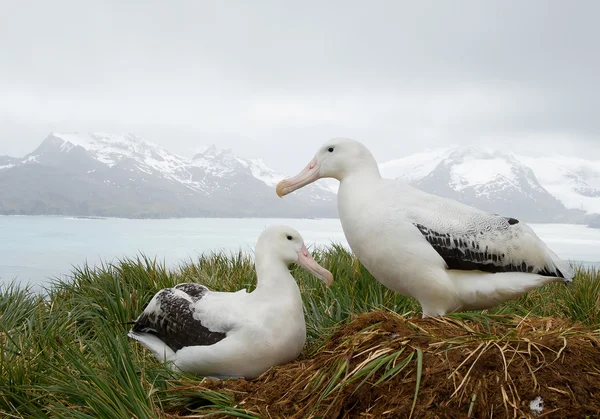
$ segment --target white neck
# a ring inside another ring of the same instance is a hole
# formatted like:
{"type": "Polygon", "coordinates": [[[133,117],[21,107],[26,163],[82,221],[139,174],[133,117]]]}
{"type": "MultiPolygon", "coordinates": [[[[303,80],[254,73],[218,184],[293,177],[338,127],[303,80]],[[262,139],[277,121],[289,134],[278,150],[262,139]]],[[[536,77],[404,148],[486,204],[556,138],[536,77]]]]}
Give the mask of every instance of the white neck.
{"type": "Polygon", "coordinates": [[[340,192],[348,187],[352,190],[356,190],[356,188],[366,187],[369,188],[382,179],[378,168],[375,164],[375,167],[369,166],[358,168],[347,174],[340,180],[340,192]]]}
{"type": "Polygon", "coordinates": [[[283,295],[291,293],[295,295],[300,293],[297,283],[291,274],[286,263],[279,258],[273,257],[272,252],[260,252],[258,248],[255,257],[255,265],[257,276],[257,286],[254,293],[263,294],[263,293],[283,295]]]}
{"type": "Polygon", "coordinates": [[[381,175],[376,161],[373,156],[369,154],[370,155],[362,157],[359,163],[355,165],[352,169],[347,171],[340,180],[341,183],[345,180],[358,178],[363,179],[369,181],[376,179],[381,179],[381,175]]]}
{"type": "Polygon", "coordinates": [[[353,208],[361,207],[366,202],[371,202],[372,197],[370,192],[374,191],[382,180],[382,178],[375,160],[373,158],[363,160],[359,166],[355,166],[352,171],[346,174],[340,181],[340,185],[337,198],[338,202],[338,209],[340,218],[344,217],[344,209],[349,206],[353,208]]]}

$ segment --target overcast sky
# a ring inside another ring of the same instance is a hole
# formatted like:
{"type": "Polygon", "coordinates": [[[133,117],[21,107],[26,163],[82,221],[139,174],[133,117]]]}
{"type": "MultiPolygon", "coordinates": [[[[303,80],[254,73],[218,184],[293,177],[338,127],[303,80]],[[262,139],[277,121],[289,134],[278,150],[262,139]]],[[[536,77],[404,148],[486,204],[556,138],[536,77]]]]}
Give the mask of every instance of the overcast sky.
{"type": "Polygon", "coordinates": [[[210,143],[233,149],[245,157],[261,157],[271,166],[289,175],[306,163],[320,144],[332,137],[347,136],[364,142],[380,161],[398,157],[426,148],[452,144],[481,144],[515,152],[560,153],[600,158],[600,24],[600,1],[372,1],[233,1],[229,0],[175,1],[16,1],[0,0],[0,154],[20,156],[32,151],[50,131],[88,131],[133,132],[185,156],[210,143]]]}

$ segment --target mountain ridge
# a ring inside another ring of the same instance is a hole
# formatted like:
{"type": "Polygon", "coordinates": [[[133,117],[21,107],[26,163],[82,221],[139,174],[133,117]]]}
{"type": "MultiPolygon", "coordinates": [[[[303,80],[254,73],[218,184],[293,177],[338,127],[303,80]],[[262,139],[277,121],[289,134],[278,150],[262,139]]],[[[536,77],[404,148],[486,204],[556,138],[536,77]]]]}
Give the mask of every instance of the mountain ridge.
{"type": "Polygon", "coordinates": [[[189,160],[131,134],[90,133],[86,134],[64,134],[53,132],[33,152],[20,159],[7,160],[0,172],[0,187],[4,192],[0,200],[0,214],[45,214],[111,216],[134,218],[215,216],[226,217],[332,217],[336,215],[335,196],[327,187],[320,184],[311,185],[289,200],[281,200],[275,195],[274,186],[283,176],[269,168],[261,160],[248,160],[235,155],[229,150],[217,150],[215,146],[189,160]]]}
{"type": "Polygon", "coordinates": [[[600,212],[600,163],[582,159],[549,157],[530,157],[487,148],[454,146],[430,150],[382,163],[380,167],[383,176],[404,181],[427,192],[454,199],[490,212],[502,212],[520,216],[529,221],[544,222],[565,222],[586,223],[600,212]]]}
{"type": "MultiPolygon", "coordinates": [[[[283,177],[260,159],[242,158],[229,149],[220,149],[215,144],[189,158],[180,156],[133,134],[89,133],[82,134],[53,132],[45,138],[35,150],[22,158],[0,156],[0,214],[53,214],[86,216],[153,217],[285,217],[296,218],[337,217],[335,193],[322,181],[306,186],[282,200],[275,195],[274,188],[283,177]]],[[[600,211],[600,163],[579,158],[541,157],[523,156],[487,148],[450,146],[426,151],[381,163],[380,168],[383,176],[404,181],[427,192],[454,199],[487,211],[520,218],[530,222],[559,222],[586,223],[596,219],[600,211]]]]}

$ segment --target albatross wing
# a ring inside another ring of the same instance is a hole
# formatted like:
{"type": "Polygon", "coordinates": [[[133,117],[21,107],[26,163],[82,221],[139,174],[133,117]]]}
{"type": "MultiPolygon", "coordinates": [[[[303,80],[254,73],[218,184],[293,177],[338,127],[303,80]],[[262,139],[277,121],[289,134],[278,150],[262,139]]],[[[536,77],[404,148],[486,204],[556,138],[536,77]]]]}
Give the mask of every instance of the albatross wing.
{"type": "Polygon", "coordinates": [[[522,272],[562,278],[569,283],[575,274],[569,263],[558,258],[537,236],[530,227],[512,218],[487,213],[454,201],[427,194],[427,205],[420,207],[418,211],[409,211],[409,219],[427,241],[444,260],[448,269],[455,270],[478,270],[491,273],[508,272],[522,272]]]}
{"type": "Polygon", "coordinates": [[[189,346],[205,346],[212,345],[224,339],[227,335],[227,330],[218,330],[210,329],[203,324],[201,315],[197,309],[198,304],[211,290],[199,284],[191,283],[187,283],[161,290],[155,295],[146,308],[138,318],[128,335],[144,344],[154,351],[149,345],[156,346],[157,339],[174,352],[189,346]]]}

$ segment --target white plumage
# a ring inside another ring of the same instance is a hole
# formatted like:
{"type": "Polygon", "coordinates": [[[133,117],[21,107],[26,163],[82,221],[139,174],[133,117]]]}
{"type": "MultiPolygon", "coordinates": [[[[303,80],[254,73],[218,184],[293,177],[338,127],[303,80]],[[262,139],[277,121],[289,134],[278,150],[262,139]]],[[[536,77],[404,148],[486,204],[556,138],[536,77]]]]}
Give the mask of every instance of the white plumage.
{"type": "Polygon", "coordinates": [[[390,289],[415,298],[421,303],[424,316],[444,314],[451,311],[489,308],[507,300],[515,298],[537,287],[550,282],[572,280],[574,273],[570,265],[556,256],[535,234],[528,226],[515,219],[487,213],[452,200],[426,193],[399,181],[381,178],[377,164],[371,153],[361,143],[348,139],[335,139],[325,144],[305,169],[297,176],[280,182],[276,192],[282,196],[320,178],[331,177],[339,180],[338,211],[346,238],[354,254],[376,279],[390,289]]]}
{"type": "Polygon", "coordinates": [[[226,292],[214,292],[199,284],[191,283],[181,284],[158,292],[135,322],[128,336],[139,341],[161,361],[168,361],[173,368],[199,375],[222,378],[233,377],[255,378],[270,367],[292,361],[300,354],[306,339],[306,330],[301,296],[297,283],[288,270],[289,263],[297,263],[321,279],[329,286],[333,280],[332,275],[314,261],[307,250],[299,233],[290,227],[277,226],[266,229],[258,240],[255,251],[255,263],[257,274],[257,288],[249,294],[244,289],[234,293],[226,292]]]}

